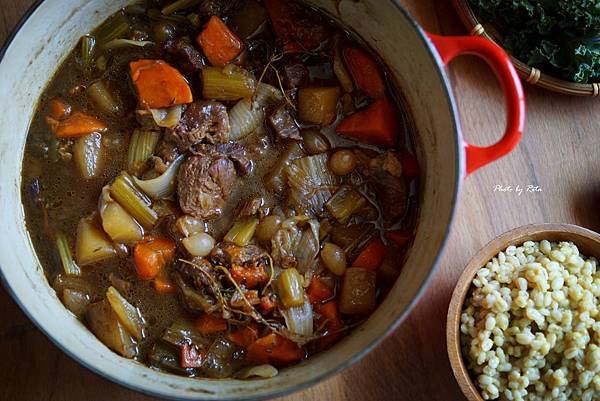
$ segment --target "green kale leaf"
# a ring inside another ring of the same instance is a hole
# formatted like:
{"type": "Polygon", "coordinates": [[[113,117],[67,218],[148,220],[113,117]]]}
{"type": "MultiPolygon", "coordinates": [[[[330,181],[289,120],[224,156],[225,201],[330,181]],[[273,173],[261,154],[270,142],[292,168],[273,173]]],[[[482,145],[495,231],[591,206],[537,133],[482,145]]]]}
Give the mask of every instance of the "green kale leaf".
{"type": "Polygon", "coordinates": [[[576,82],[583,83],[600,81],[600,0],[469,0],[475,11],[482,19],[492,24],[498,31],[501,36],[502,45],[518,59],[545,72],[576,82]]]}

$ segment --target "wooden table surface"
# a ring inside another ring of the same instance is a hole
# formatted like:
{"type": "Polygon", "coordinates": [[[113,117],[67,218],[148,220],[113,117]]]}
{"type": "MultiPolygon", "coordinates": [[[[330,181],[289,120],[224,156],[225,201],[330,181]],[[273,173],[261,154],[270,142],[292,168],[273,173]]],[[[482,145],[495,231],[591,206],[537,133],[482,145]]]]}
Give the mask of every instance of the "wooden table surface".
{"type": "MultiPolygon", "coordinates": [[[[509,156],[469,177],[463,188],[452,234],[442,262],[430,287],[404,324],[375,350],[358,363],[341,374],[302,392],[290,395],[281,400],[393,400],[431,401],[464,400],[452,376],[445,348],[445,319],[450,296],[457,278],[471,255],[495,236],[512,228],[530,223],[555,222],[575,223],[600,232],[600,103],[595,99],[567,97],[527,86],[526,90],[528,111],[526,132],[518,149],[509,156]],[[494,192],[495,185],[509,186],[539,186],[543,192],[494,192]]],[[[125,389],[98,376],[74,362],[54,346],[24,315],[4,290],[0,289],[0,400],[122,400],[142,401],[150,398],[125,389]]],[[[491,144],[498,138],[504,127],[503,99],[491,72],[478,60],[465,58],[453,63],[450,73],[466,137],[477,144],[491,144]]],[[[429,31],[444,34],[465,34],[448,0],[401,0],[417,21],[429,31]]],[[[4,40],[33,0],[0,0],[0,43],[4,40]]]]}

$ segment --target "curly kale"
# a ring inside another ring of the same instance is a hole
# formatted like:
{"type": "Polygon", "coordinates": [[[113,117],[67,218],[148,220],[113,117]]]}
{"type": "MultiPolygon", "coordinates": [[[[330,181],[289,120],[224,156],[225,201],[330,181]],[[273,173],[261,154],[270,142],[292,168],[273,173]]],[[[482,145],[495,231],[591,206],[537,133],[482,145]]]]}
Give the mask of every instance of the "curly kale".
{"type": "Polygon", "coordinates": [[[469,0],[477,14],[496,28],[502,37],[502,43],[515,57],[533,67],[574,82],[584,83],[600,81],[600,0],[469,0]]]}

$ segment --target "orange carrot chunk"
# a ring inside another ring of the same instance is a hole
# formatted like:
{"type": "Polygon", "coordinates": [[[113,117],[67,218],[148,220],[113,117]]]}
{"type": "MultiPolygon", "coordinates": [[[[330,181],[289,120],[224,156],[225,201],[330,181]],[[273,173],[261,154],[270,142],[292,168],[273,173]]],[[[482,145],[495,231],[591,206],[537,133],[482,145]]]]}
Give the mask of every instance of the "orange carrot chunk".
{"type": "Polygon", "coordinates": [[[384,96],[386,88],[382,72],[378,65],[368,53],[361,49],[353,47],[348,47],[343,50],[343,56],[345,61],[357,87],[375,100],[384,96]]]}
{"type": "Polygon", "coordinates": [[[221,317],[209,314],[203,314],[197,319],[195,323],[197,328],[201,334],[207,335],[216,333],[226,331],[228,327],[226,320],[221,317]]]}
{"type": "Polygon", "coordinates": [[[244,266],[234,264],[231,269],[231,275],[234,280],[239,284],[244,285],[248,288],[254,288],[259,284],[267,282],[269,280],[269,276],[262,265],[257,264],[244,266]]]}
{"type": "Polygon", "coordinates": [[[319,347],[323,349],[328,347],[337,341],[342,335],[342,329],[345,327],[339,311],[337,301],[330,301],[316,308],[316,310],[320,315],[319,323],[324,325],[326,333],[319,341],[319,347]]]}
{"type": "Polygon", "coordinates": [[[393,104],[385,98],[381,98],[363,110],[351,115],[347,117],[337,126],[336,131],[338,134],[352,138],[356,140],[374,145],[386,147],[395,147],[399,128],[399,123],[397,117],[397,111],[393,104]]]}
{"type": "Polygon", "coordinates": [[[273,298],[267,295],[260,297],[260,309],[263,315],[267,315],[273,311],[276,308],[277,304],[273,298]]]}
{"type": "Polygon", "coordinates": [[[201,47],[205,55],[213,66],[222,67],[237,57],[241,52],[244,46],[242,42],[227,26],[218,16],[212,16],[206,25],[204,29],[197,38],[197,42],[201,47]]]}
{"type": "Polygon", "coordinates": [[[58,98],[56,98],[51,100],[50,105],[50,116],[55,119],[60,120],[64,119],[70,114],[72,109],[70,105],[63,100],[58,98]]]}
{"type": "Polygon", "coordinates": [[[314,305],[322,302],[329,299],[333,296],[333,292],[330,287],[325,284],[322,280],[315,276],[312,279],[307,290],[307,293],[310,303],[314,305]]]}
{"type": "Polygon", "coordinates": [[[303,350],[294,342],[275,333],[271,333],[264,337],[260,338],[250,345],[247,350],[247,359],[253,362],[266,364],[267,363],[277,366],[285,365],[299,360],[303,358],[304,354],[303,350]]]}
{"type": "Polygon", "coordinates": [[[46,120],[52,131],[57,137],[64,138],[70,138],[82,136],[90,134],[94,132],[100,133],[107,130],[107,126],[102,121],[95,117],[81,112],[75,112],[60,121],[50,116],[46,118],[46,120]]]}
{"type": "Polygon", "coordinates": [[[412,238],[412,234],[409,232],[401,230],[398,230],[394,231],[390,231],[386,233],[386,237],[397,245],[401,247],[402,247],[409,243],[412,238]]]}
{"type": "Polygon", "coordinates": [[[152,109],[167,108],[175,105],[191,103],[193,100],[191,89],[185,79],[178,70],[161,60],[146,60],[142,59],[130,63],[131,77],[137,92],[140,105],[145,108],[152,109]]]}
{"type": "Polygon", "coordinates": [[[168,239],[148,236],[136,244],[134,251],[134,261],[139,278],[143,280],[150,280],[156,278],[164,267],[173,260],[175,256],[176,244],[168,239]]]}
{"type": "Polygon", "coordinates": [[[369,242],[369,243],[362,251],[357,258],[353,261],[352,267],[361,267],[371,271],[376,271],[381,265],[385,257],[386,247],[383,243],[380,238],[375,238],[369,242]]]}
{"type": "Polygon", "coordinates": [[[252,344],[258,339],[258,326],[254,323],[250,323],[250,324],[241,328],[237,329],[233,331],[227,335],[227,339],[235,343],[240,346],[247,348],[252,344]]]}

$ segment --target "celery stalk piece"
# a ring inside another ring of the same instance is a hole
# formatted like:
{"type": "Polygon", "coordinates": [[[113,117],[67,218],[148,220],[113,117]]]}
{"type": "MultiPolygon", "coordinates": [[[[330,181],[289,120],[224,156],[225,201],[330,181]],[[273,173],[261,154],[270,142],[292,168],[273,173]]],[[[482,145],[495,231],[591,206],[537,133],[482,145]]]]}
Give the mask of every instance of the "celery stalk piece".
{"type": "Polygon", "coordinates": [[[231,229],[229,230],[224,239],[235,244],[239,246],[246,246],[250,241],[253,237],[257,226],[259,221],[256,217],[249,216],[249,217],[242,218],[235,222],[231,229]]]}
{"type": "Polygon", "coordinates": [[[135,130],[131,138],[128,153],[128,172],[135,174],[140,173],[147,161],[153,154],[161,135],[160,132],[152,131],[135,130]]]}
{"type": "Polygon", "coordinates": [[[161,9],[161,13],[164,15],[169,15],[174,13],[200,4],[202,0],[178,0],[161,9]]]}
{"type": "Polygon", "coordinates": [[[302,278],[299,273],[295,268],[290,268],[282,270],[277,280],[277,286],[279,299],[285,309],[289,308],[301,306],[304,304],[304,290],[302,286],[302,278]]]}
{"type": "Polygon", "coordinates": [[[228,65],[223,68],[213,67],[206,67],[202,69],[203,96],[207,99],[212,99],[226,101],[235,101],[244,98],[249,98],[254,95],[256,84],[255,80],[244,70],[233,65],[228,65]]]}
{"type": "Polygon", "coordinates": [[[74,260],[70,249],[68,240],[66,236],[63,232],[58,232],[56,235],[56,244],[59,255],[63,268],[65,272],[68,276],[81,276],[81,269],[74,260]]]}
{"type": "Polygon", "coordinates": [[[151,207],[151,201],[145,194],[140,191],[134,183],[133,178],[126,172],[122,172],[114,181],[110,186],[110,192],[113,198],[133,217],[146,229],[152,229],[158,218],[157,214],[151,207]]]}
{"type": "Polygon", "coordinates": [[[349,187],[341,187],[327,203],[326,206],[327,210],[342,224],[348,221],[349,218],[357,211],[366,206],[368,202],[363,195],[354,189],[349,187]]]}
{"type": "Polygon", "coordinates": [[[109,89],[104,81],[97,81],[87,87],[86,94],[98,107],[103,113],[111,115],[118,115],[121,111],[122,108],[117,99],[114,95],[109,89]]]}
{"type": "Polygon", "coordinates": [[[190,24],[190,22],[185,16],[178,14],[166,15],[161,12],[162,11],[154,8],[148,10],[146,14],[149,18],[155,21],[163,21],[172,22],[178,24],[190,24]]]}
{"type": "Polygon", "coordinates": [[[109,19],[97,29],[95,33],[96,35],[97,44],[101,46],[115,39],[122,38],[126,36],[130,29],[130,24],[128,20],[125,15],[121,12],[120,12],[109,19]]]}
{"type": "Polygon", "coordinates": [[[89,66],[92,62],[96,45],[96,39],[92,36],[86,35],[81,38],[81,57],[85,66],[89,66]]]}

